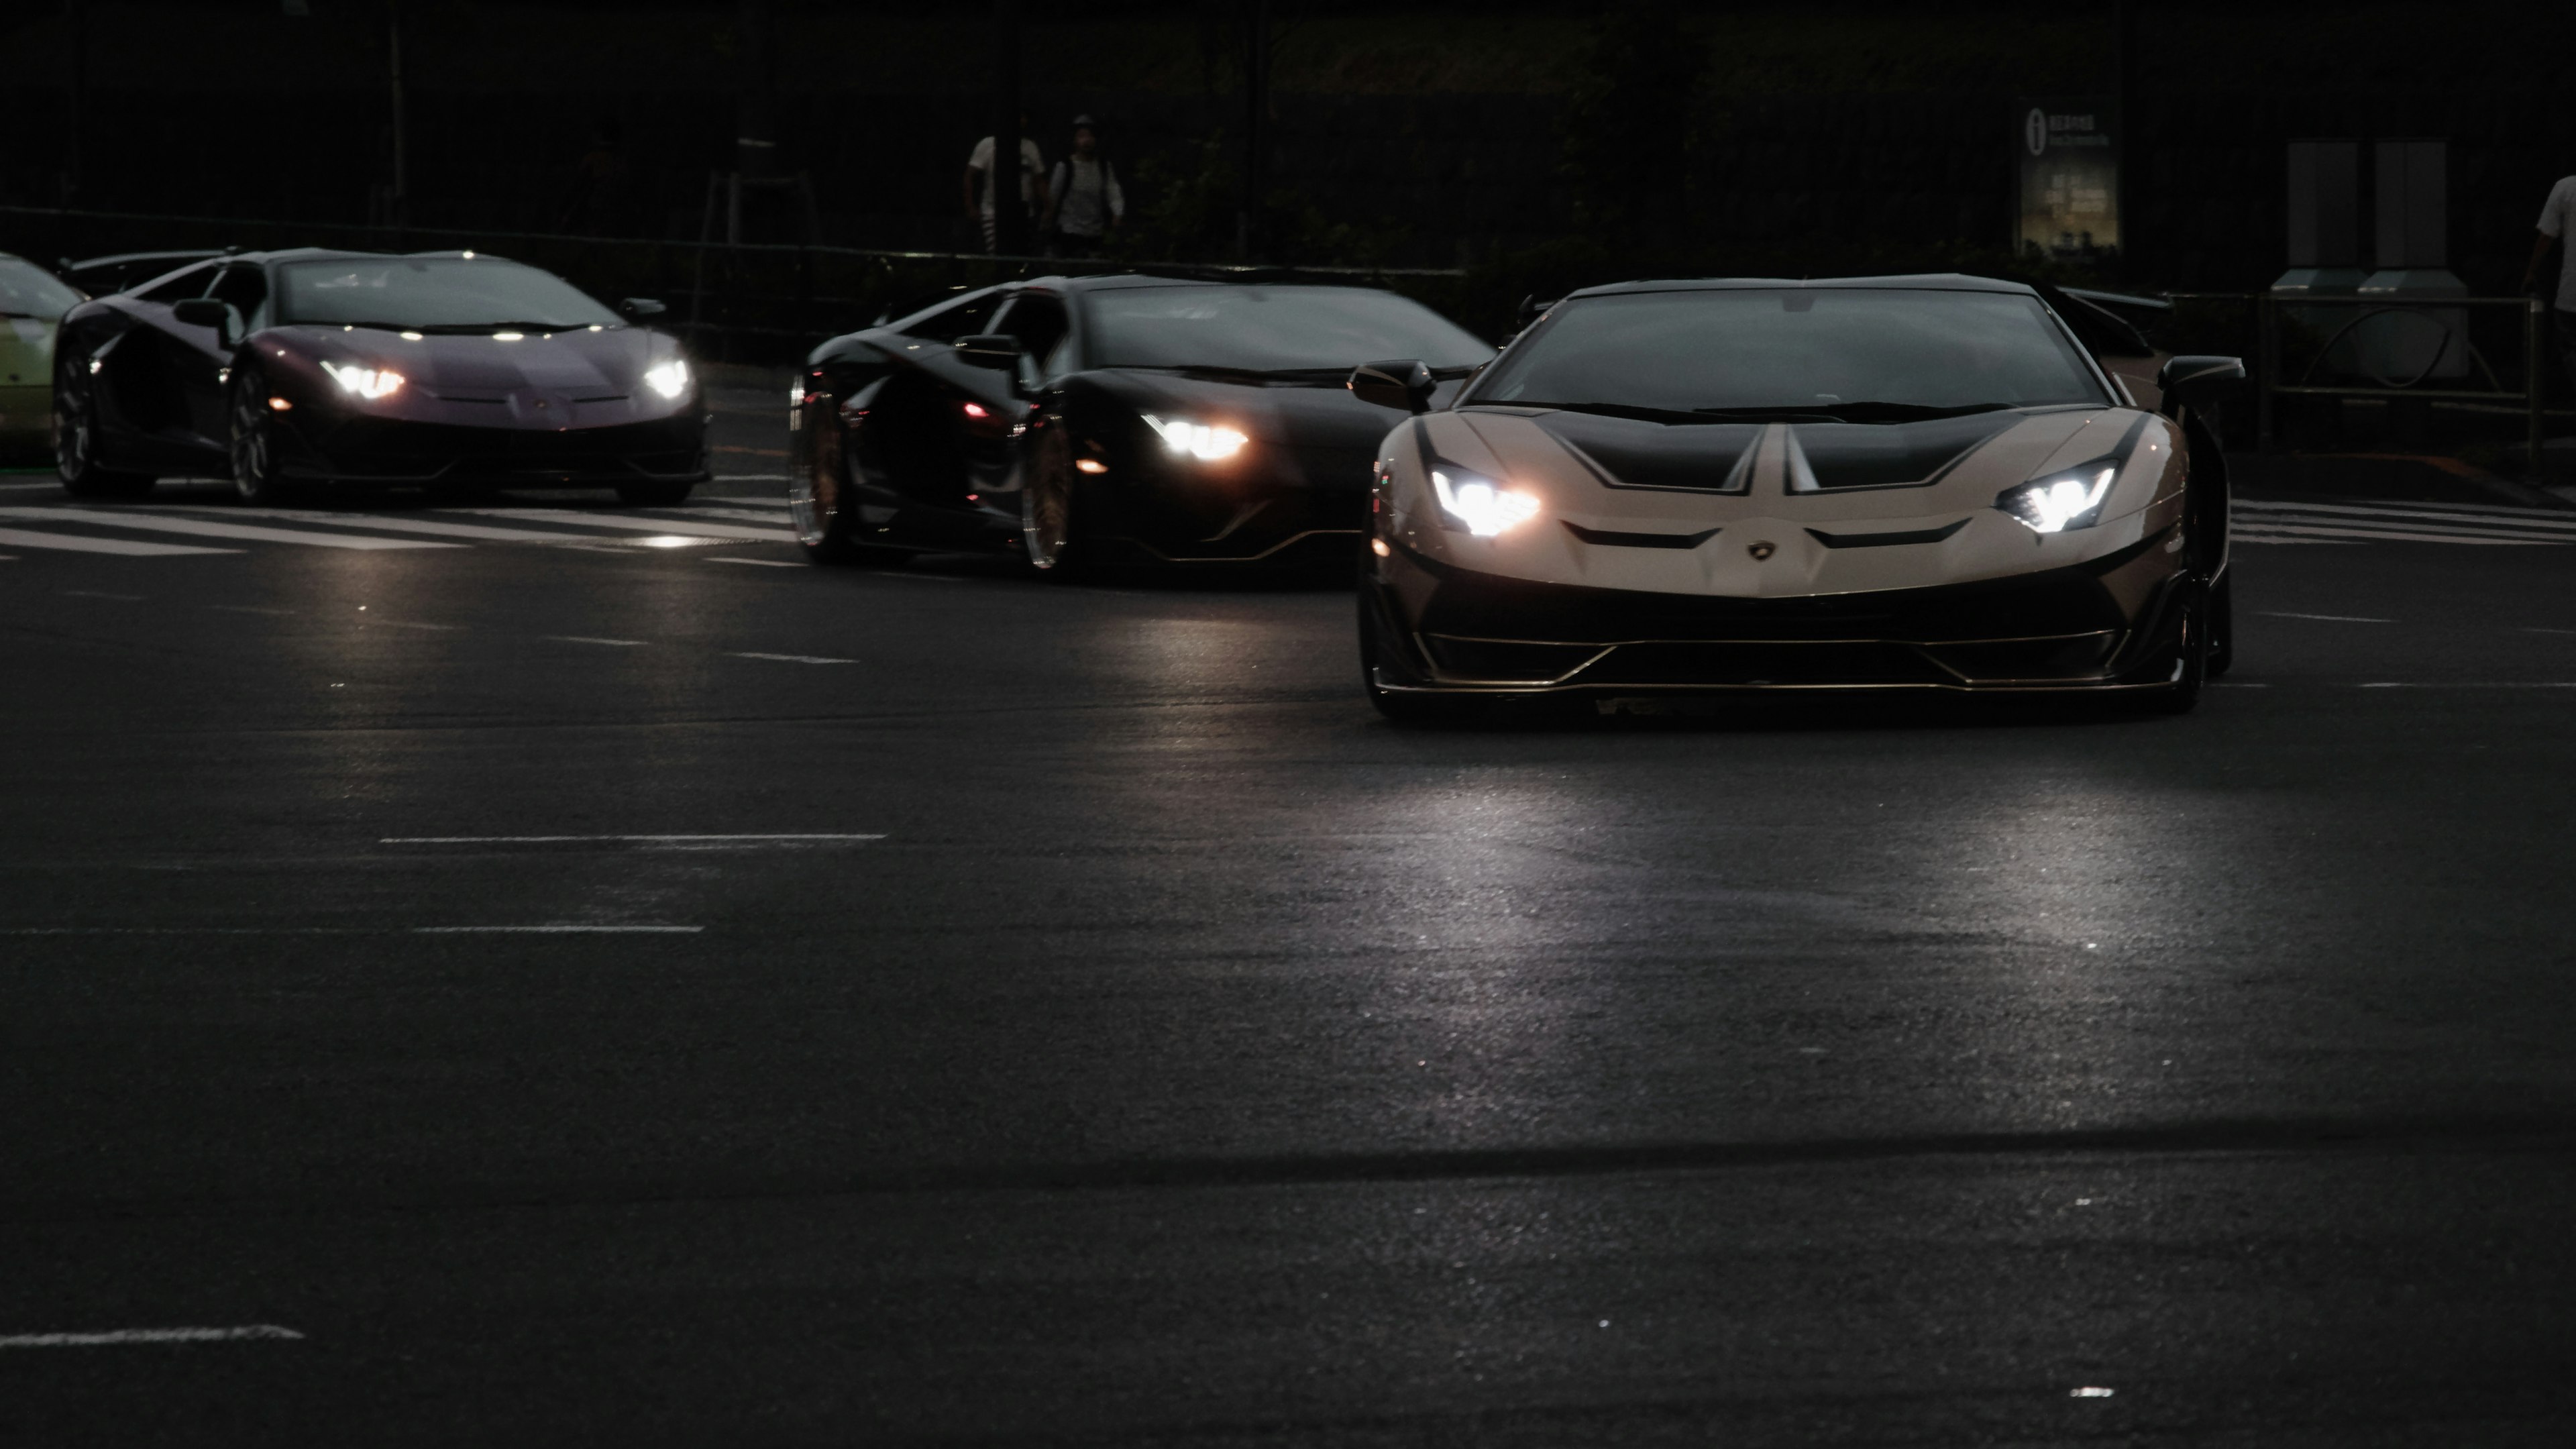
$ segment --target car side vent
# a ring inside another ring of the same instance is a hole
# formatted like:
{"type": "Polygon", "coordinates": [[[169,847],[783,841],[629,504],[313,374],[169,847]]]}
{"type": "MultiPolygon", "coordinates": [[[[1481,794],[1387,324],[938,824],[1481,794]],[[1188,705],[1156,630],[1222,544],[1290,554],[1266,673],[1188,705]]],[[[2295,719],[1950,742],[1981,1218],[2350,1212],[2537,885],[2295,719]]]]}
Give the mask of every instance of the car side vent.
{"type": "Polygon", "coordinates": [[[1821,544],[1828,548],[1846,548],[1938,543],[1962,530],[1969,520],[1962,518],[1949,525],[1936,529],[1865,533],[1834,534],[1811,528],[1805,530],[1821,544]]]}
{"type": "Polygon", "coordinates": [[[1722,531],[1722,526],[1695,533],[1628,532],[1588,528],[1567,520],[1560,520],[1569,531],[1584,542],[1597,545],[1649,548],[1682,549],[1695,548],[1722,531]]]}

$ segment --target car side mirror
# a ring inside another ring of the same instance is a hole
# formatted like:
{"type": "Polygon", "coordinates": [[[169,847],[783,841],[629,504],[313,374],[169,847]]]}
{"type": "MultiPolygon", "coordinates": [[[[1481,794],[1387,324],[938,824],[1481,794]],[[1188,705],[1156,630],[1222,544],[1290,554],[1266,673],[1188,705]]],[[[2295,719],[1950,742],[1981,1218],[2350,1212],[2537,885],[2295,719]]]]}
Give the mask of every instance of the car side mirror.
{"type": "Polygon", "coordinates": [[[207,328],[215,331],[221,344],[227,347],[237,340],[234,309],[228,304],[215,298],[197,298],[180,301],[172,307],[173,318],[184,325],[207,328]]]}
{"type": "Polygon", "coordinates": [[[664,302],[649,298],[631,297],[623,300],[618,307],[618,312],[632,321],[664,315],[668,310],[664,302]]]}
{"type": "Polygon", "coordinates": [[[954,345],[959,359],[969,365],[997,371],[1010,372],[1017,369],[1022,353],[1021,343],[1017,337],[1009,334],[978,334],[957,338],[954,345]]]}
{"type": "Polygon", "coordinates": [[[2220,390],[2246,380],[2247,374],[2243,361],[2237,357],[2205,355],[2177,355],[2168,359],[2157,371],[2156,384],[2167,403],[2198,408],[2207,406],[2210,399],[2220,390]]]}
{"type": "Polygon", "coordinates": [[[1362,401],[1375,405],[1420,414],[1427,411],[1438,382],[1426,364],[1418,360],[1396,360],[1362,364],[1354,369],[1346,384],[1349,390],[1362,401]]]}

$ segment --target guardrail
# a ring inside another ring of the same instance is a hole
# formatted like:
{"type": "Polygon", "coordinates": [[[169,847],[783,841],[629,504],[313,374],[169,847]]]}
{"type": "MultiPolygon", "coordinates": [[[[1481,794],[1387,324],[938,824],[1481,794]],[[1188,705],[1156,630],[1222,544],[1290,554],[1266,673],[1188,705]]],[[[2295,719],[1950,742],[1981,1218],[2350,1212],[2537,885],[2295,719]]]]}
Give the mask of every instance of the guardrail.
{"type": "Polygon", "coordinates": [[[2277,450],[2280,399],[2305,397],[2424,402],[2429,408],[2521,418],[2529,475],[2541,476],[2546,423],[2550,417],[2576,418],[2576,410],[2548,408],[2547,307],[2535,298],[2263,293],[2174,293],[2173,302],[2248,303],[2254,310],[2256,354],[2250,369],[2257,391],[2257,443],[2262,452],[2277,450]],[[2517,321],[2520,387],[2508,387],[2470,333],[2470,317],[2501,313],[2517,321]],[[2368,336],[2364,329],[2381,318],[2405,318],[2417,335],[2402,346],[2368,336]],[[2372,345],[2421,358],[2420,365],[2376,370],[2368,353],[2372,345]],[[2284,333],[2296,328],[2310,353],[2293,376],[2284,356],[2284,333]],[[2485,387],[2445,385],[2452,378],[2484,377],[2485,387]],[[2359,375],[2366,381],[2319,381],[2321,368],[2329,378],[2359,375]]]}

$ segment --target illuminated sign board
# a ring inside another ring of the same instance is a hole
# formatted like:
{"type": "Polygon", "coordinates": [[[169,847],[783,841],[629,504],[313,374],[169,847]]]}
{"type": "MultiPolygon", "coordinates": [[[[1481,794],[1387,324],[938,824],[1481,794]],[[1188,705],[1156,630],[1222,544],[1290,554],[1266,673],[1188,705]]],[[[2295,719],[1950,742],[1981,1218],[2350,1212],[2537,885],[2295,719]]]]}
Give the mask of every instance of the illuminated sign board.
{"type": "Polygon", "coordinates": [[[2019,211],[2015,247],[2025,257],[2076,260],[2118,254],[2121,242],[2119,207],[2119,150],[2114,106],[2105,98],[2076,98],[2024,100],[2017,108],[2014,144],[2019,163],[2019,211]]]}

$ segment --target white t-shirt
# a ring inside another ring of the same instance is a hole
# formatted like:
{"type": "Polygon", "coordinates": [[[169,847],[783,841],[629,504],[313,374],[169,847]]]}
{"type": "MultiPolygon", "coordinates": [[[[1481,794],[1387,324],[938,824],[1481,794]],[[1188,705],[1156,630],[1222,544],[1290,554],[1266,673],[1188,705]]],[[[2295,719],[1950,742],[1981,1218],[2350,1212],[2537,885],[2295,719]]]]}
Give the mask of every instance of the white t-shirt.
{"type": "MultiPolygon", "coordinates": [[[[1024,208],[1036,207],[1038,180],[1044,173],[1044,164],[1038,145],[1032,138],[1022,137],[1020,142],[1022,163],[1021,189],[1024,208]]],[[[995,148],[994,137],[988,136],[979,141],[970,158],[969,168],[984,175],[980,207],[986,217],[994,215],[994,188],[990,176],[995,148]]]]}
{"type": "Polygon", "coordinates": [[[2576,312],[2576,236],[2570,236],[2576,229],[2576,175],[2560,179],[2551,189],[2536,227],[2542,234],[2559,240],[2561,257],[2560,280],[2554,305],[2560,310],[2576,312]]]}

